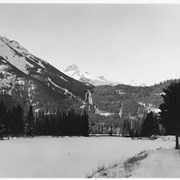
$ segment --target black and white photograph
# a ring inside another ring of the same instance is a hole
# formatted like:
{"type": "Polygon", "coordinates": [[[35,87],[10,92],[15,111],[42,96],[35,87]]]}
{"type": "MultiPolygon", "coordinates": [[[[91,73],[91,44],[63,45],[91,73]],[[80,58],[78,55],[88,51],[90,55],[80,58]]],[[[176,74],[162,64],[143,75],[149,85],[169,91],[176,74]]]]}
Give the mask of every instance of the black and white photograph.
{"type": "Polygon", "coordinates": [[[37,3],[9,2],[0,2],[0,178],[180,178],[180,147],[179,143],[180,129],[180,3],[162,2],[136,3],[132,1],[116,3],[72,3],[54,3],[53,1],[37,3]]]}

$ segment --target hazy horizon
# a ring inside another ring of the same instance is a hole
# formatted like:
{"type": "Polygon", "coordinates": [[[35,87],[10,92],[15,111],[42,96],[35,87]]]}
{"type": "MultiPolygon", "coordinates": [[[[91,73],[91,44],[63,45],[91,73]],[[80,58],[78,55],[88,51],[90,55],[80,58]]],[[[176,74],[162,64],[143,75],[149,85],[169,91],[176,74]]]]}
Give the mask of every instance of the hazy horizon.
{"type": "Polygon", "coordinates": [[[86,71],[93,75],[98,76],[102,75],[109,80],[126,84],[131,84],[138,85],[143,84],[150,85],[161,82],[168,79],[176,79],[180,77],[179,69],[180,49],[180,5],[159,4],[145,4],[147,5],[136,4],[70,4],[0,4],[0,25],[1,23],[0,35],[18,42],[30,52],[48,62],[60,70],[72,64],[77,64],[82,71],[86,71]]]}

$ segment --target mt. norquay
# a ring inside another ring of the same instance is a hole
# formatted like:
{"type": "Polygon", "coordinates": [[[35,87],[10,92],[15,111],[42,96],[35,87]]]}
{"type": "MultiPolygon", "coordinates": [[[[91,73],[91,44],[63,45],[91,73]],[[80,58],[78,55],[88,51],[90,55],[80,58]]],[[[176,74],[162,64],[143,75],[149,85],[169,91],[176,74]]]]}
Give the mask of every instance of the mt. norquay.
{"type": "Polygon", "coordinates": [[[16,41],[10,40],[4,37],[0,37],[0,95],[1,99],[4,98],[11,105],[14,103],[21,103],[25,107],[29,104],[33,105],[35,110],[44,109],[44,110],[48,109],[51,110],[59,108],[65,109],[74,104],[81,102],[87,90],[92,88],[92,85],[87,85],[76,80],[66,75],[45,61],[33,55],[24,48],[16,41]]]}

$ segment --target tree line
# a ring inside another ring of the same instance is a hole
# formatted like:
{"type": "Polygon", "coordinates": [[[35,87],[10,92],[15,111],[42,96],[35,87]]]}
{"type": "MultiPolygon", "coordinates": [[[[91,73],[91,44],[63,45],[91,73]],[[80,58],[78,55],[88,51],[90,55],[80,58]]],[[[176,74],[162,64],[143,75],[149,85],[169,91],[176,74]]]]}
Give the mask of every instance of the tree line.
{"type": "Polygon", "coordinates": [[[136,117],[135,119],[131,119],[127,116],[124,116],[121,118],[108,120],[108,117],[105,117],[106,121],[102,121],[96,122],[91,120],[90,122],[90,126],[89,133],[93,135],[93,134],[108,135],[117,135],[125,137],[133,137],[131,138],[138,137],[148,137],[164,134],[163,129],[159,121],[159,119],[158,115],[152,112],[151,112],[143,114],[143,117],[136,117]]]}
{"type": "Polygon", "coordinates": [[[41,112],[34,114],[32,104],[29,108],[27,115],[26,116],[23,110],[23,108],[19,105],[15,106],[14,105],[12,109],[8,109],[3,102],[2,100],[0,103],[0,139],[3,139],[5,137],[9,138],[10,137],[20,137],[27,136],[31,137],[38,136],[88,136],[89,134],[89,125],[88,118],[89,120],[88,114],[84,111],[80,112],[77,112],[73,109],[67,112],[63,112],[59,111],[59,110],[53,113],[51,112],[41,112]]]}
{"type": "Polygon", "coordinates": [[[73,109],[69,110],[71,111],[66,112],[62,112],[58,111],[55,113],[45,113],[41,112],[36,116],[35,120],[34,131],[36,135],[43,136],[88,136],[89,134],[89,124],[88,120],[89,118],[87,113],[85,112],[87,111],[77,112],[73,109]]]}

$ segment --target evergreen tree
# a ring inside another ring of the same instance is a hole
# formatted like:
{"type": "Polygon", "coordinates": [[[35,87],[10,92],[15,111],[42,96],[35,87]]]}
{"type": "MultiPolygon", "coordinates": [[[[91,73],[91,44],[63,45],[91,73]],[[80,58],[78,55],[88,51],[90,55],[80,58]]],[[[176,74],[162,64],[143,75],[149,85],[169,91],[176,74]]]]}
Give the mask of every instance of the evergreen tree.
{"type": "Polygon", "coordinates": [[[22,136],[24,133],[24,127],[23,114],[23,110],[21,106],[19,105],[15,106],[17,107],[13,107],[12,115],[13,125],[14,130],[13,128],[14,134],[16,136],[22,136]]]}
{"type": "Polygon", "coordinates": [[[3,140],[3,138],[5,135],[5,131],[6,131],[4,123],[1,121],[0,122],[0,139],[3,140]]]}
{"type": "Polygon", "coordinates": [[[148,113],[146,117],[142,126],[142,136],[146,137],[150,137],[150,136],[159,134],[159,126],[157,116],[151,111],[152,112],[148,113]]]}
{"type": "Polygon", "coordinates": [[[82,125],[82,133],[83,131],[82,135],[85,136],[89,136],[89,120],[88,122],[89,117],[86,111],[85,110],[81,116],[82,116],[83,127],[82,125]]]}
{"type": "Polygon", "coordinates": [[[160,126],[158,117],[155,113],[154,116],[154,134],[156,138],[156,135],[160,135],[160,126]]]}
{"type": "Polygon", "coordinates": [[[33,137],[34,129],[34,119],[32,105],[31,105],[29,109],[29,111],[26,119],[25,130],[26,135],[29,136],[33,137]]]}
{"type": "Polygon", "coordinates": [[[12,114],[10,110],[8,110],[7,113],[5,125],[5,129],[6,131],[5,133],[7,136],[9,140],[9,136],[12,135],[11,122],[12,118],[12,114]]]}
{"type": "Polygon", "coordinates": [[[175,82],[170,84],[167,88],[163,90],[164,94],[162,95],[163,99],[164,102],[160,105],[160,109],[162,111],[158,114],[160,114],[160,123],[165,127],[166,131],[167,134],[171,134],[175,135],[176,139],[176,149],[179,149],[179,142],[178,137],[180,133],[180,95],[180,80],[179,82],[175,82]]]}
{"type": "Polygon", "coordinates": [[[7,115],[7,111],[6,107],[3,102],[2,100],[0,103],[0,139],[2,140],[5,135],[6,130],[5,127],[5,123],[7,115]]]}
{"type": "Polygon", "coordinates": [[[148,113],[146,117],[142,126],[142,136],[147,137],[151,137],[149,136],[153,135],[154,120],[153,112],[149,112],[151,113],[148,113]]]}

